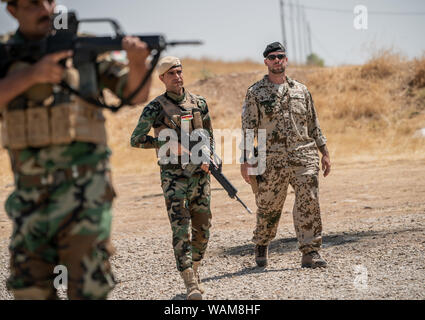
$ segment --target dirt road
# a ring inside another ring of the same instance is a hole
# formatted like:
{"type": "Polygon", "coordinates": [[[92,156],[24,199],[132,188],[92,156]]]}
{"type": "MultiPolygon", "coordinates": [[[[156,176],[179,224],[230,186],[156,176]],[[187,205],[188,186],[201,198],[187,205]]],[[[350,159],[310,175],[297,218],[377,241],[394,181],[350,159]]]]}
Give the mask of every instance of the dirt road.
{"type": "MultiPolygon", "coordinates": [[[[256,216],[247,214],[239,203],[229,198],[214,180],[212,187],[212,200],[213,224],[208,252],[201,273],[207,288],[205,299],[425,299],[425,160],[402,160],[347,163],[335,163],[331,175],[325,179],[320,177],[320,196],[323,226],[323,255],[329,262],[329,268],[317,270],[305,270],[300,268],[300,255],[297,248],[291,213],[295,194],[290,190],[285,204],[276,239],[271,244],[269,266],[265,269],[255,267],[253,245],[250,241],[256,216]]],[[[110,296],[111,299],[182,299],[184,295],[184,286],[176,270],[171,244],[171,233],[159,182],[159,172],[144,174],[140,171],[130,175],[114,175],[114,183],[118,196],[114,204],[113,241],[117,251],[112,261],[118,284],[110,296]]],[[[8,274],[8,256],[7,247],[11,226],[3,207],[4,200],[13,188],[10,182],[2,186],[0,196],[0,299],[11,299],[5,287],[5,279],[8,274]]],[[[240,196],[250,208],[255,209],[254,199],[249,187],[240,177],[237,164],[224,168],[224,172],[239,190],[240,196]]]]}

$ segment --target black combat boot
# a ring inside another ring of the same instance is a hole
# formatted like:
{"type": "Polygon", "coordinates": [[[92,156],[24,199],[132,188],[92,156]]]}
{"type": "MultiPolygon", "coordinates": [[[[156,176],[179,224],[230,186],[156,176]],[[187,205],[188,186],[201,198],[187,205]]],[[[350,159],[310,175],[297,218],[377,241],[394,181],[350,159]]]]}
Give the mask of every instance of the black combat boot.
{"type": "Polygon", "coordinates": [[[263,267],[267,266],[268,258],[268,245],[255,245],[255,259],[258,267],[263,267]]]}

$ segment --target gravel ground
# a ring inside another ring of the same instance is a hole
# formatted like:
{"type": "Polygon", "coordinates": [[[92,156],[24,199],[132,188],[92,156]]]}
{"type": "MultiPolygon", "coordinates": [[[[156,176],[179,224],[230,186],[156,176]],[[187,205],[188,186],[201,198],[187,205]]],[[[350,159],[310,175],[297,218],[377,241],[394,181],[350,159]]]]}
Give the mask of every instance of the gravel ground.
{"type": "MultiPolygon", "coordinates": [[[[329,268],[312,270],[300,268],[300,257],[292,224],[280,224],[278,236],[271,244],[268,268],[259,268],[255,266],[253,254],[253,245],[250,241],[252,229],[224,230],[212,231],[208,253],[201,270],[201,275],[206,288],[205,299],[401,299],[425,299],[425,293],[425,217],[423,213],[402,215],[398,214],[360,219],[347,219],[327,225],[324,234],[322,253],[329,263],[329,268]]],[[[152,229],[140,235],[122,233],[114,234],[114,242],[117,252],[112,261],[114,271],[118,284],[110,295],[109,299],[184,299],[185,293],[183,282],[176,270],[171,245],[171,233],[168,226],[152,229]]],[[[5,280],[8,274],[8,261],[7,240],[1,240],[0,245],[0,299],[12,299],[5,287],[5,280]]]]}

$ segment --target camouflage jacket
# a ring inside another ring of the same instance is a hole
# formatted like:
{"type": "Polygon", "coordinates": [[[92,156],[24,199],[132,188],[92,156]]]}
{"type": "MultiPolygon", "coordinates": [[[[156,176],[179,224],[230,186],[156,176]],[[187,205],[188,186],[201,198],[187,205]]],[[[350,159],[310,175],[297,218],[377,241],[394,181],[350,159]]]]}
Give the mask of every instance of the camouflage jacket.
{"type": "MultiPolygon", "coordinates": [[[[110,149],[106,145],[96,144],[85,142],[73,142],[69,144],[55,145],[39,148],[33,148],[29,147],[21,150],[8,150],[11,158],[12,168],[15,174],[32,175],[42,174],[59,169],[64,169],[82,165],[96,166],[100,161],[108,159],[111,153],[110,149]]],[[[112,60],[110,57],[105,55],[98,61],[99,79],[100,89],[108,88],[120,97],[127,80],[128,70],[124,65],[112,60]]],[[[22,34],[18,31],[9,37],[2,37],[3,42],[11,40],[18,41],[26,41],[22,34]]],[[[0,70],[0,78],[5,77],[7,70],[0,70]]]]}
{"type": "Polygon", "coordinates": [[[266,150],[267,156],[283,156],[293,163],[304,163],[318,158],[317,148],[326,144],[326,139],[320,128],[317,115],[311,95],[306,86],[298,82],[287,77],[287,81],[281,85],[270,83],[267,74],[264,78],[257,82],[248,89],[243,106],[242,115],[242,129],[246,138],[247,129],[253,129],[256,137],[259,129],[266,129],[266,150]]]}
{"type": "MultiPolygon", "coordinates": [[[[145,106],[140,117],[137,125],[132,134],[130,143],[132,147],[149,149],[152,148],[159,148],[166,142],[162,141],[159,141],[157,137],[148,135],[148,134],[152,127],[159,126],[158,121],[160,120],[163,109],[161,104],[156,98],[145,106]]],[[[211,144],[211,149],[214,149],[213,131],[207,103],[205,99],[201,96],[195,95],[198,107],[201,111],[203,123],[203,128],[209,133],[211,144]]],[[[186,99],[186,93],[181,97],[177,97],[174,93],[166,92],[166,96],[175,102],[177,105],[186,99]]]]}

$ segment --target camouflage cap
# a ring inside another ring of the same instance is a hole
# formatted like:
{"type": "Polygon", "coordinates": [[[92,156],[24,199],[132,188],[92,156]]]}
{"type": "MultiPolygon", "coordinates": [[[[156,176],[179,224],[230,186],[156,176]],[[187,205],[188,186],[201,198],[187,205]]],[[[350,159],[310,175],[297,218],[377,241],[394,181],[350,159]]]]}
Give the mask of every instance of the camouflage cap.
{"type": "Polygon", "coordinates": [[[157,70],[160,76],[172,68],[183,66],[181,65],[181,61],[176,57],[170,56],[166,56],[159,61],[157,70]]]}
{"type": "Polygon", "coordinates": [[[286,52],[286,48],[279,42],[274,42],[268,45],[263,53],[264,58],[266,58],[269,53],[272,52],[279,51],[286,52]]]}

